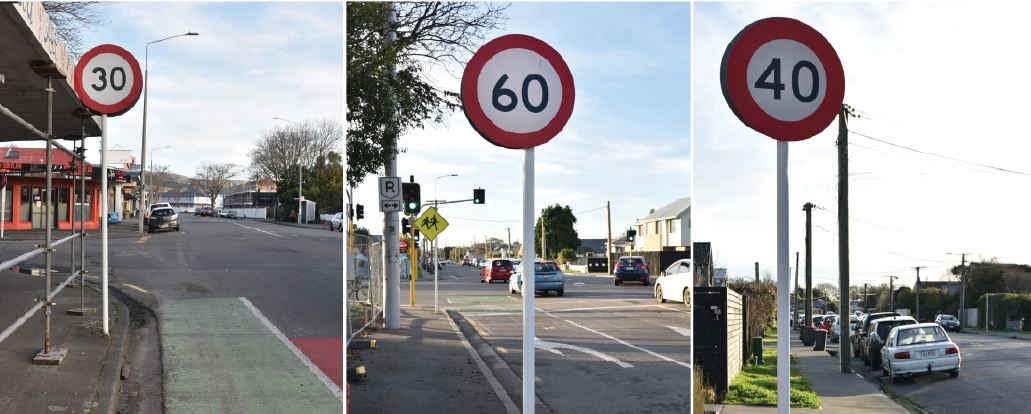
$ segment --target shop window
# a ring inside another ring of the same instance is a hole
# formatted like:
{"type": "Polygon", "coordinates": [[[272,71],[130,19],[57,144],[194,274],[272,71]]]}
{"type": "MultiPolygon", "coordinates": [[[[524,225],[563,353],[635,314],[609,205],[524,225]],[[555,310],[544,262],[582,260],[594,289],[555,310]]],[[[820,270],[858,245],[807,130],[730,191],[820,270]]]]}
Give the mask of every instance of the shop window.
{"type": "Polygon", "coordinates": [[[12,212],[13,202],[14,204],[13,195],[13,188],[9,186],[4,186],[4,200],[3,207],[4,221],[11,222],[13,221],[12,212]]]}

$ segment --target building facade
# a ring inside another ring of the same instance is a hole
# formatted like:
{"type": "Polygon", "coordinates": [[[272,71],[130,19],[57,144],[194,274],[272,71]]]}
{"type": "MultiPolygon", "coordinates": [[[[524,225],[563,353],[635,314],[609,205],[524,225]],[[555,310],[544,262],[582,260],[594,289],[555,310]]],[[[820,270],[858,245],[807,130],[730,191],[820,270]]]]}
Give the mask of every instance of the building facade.
{"type": "Polygon", "coordinates": [[[684,197],[659,208],[651,210],[650,214],[634,222],[634,227],[637,232],[636,239],[634,243],[634,250],[655,251],[661,251],[669,247],[690,246],[690,211],[691,201],[690,197],[684,197]]]}

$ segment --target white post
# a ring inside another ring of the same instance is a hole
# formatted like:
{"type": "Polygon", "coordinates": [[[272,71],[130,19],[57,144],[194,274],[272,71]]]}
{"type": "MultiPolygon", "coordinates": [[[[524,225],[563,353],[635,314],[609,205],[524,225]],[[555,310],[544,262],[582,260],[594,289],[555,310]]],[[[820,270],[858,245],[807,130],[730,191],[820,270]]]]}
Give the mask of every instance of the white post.
{"type": "Polygon", "coordinates": [[[522,409],[524,414],[533,414],[535,409],[535,305],[534,301],[535,287],[534,202],[534,148],[527,148],[525,152],[523,170],[524,175],[523,186],[523,253],[522,270],[523,324],[522,385],[522,409]]]}
{"type": "Polygon", "coordinates": [[[985,327],[985,333],[988,334],[989,332],[989,294],[986,293],[985,298],[986,296],[986,303],[985,322],[986,320],[985,327]]]}
{"type": "Polygon", "coordinates": [[[777,360],[777,400],[778,414],[785,414],[790,413],[790,333],[788,321],[790,317],[788,313],[789,299],[788,293],[789,287],[789,228],[788,153],[788,143],[784,141],[778,141],[777,146],[777,292],[777,343],[778,347],[777,360]]]}
{"type": "Polygon", "coordinates": [[[438,313],[438,274],[439,265],[438,261],[437,242],[436,237],[432,242],[434,247],[432,248],[434,259],[433,258],[434,274],[434,313],[438,313]]]}
{"type": "Polygon", "coordinates": [[[107,115],[102,113],[101,120],[101,128],[102,132],[101,147],[101,208],[102,232],[102,295],[103,331],[105,335],[110,335],[109,324],[108,278],[108,221],[107,216],[108,212],[107,181],[108,174],[107,165],[107,137],[108,133],[107,122],[107,115]]]}
{"type": "Polygon", "coordinates": [[[299,185],[298,208],[298,212],[297,216],[298,224],[302,224],[302,217],[303,197],[302,193],[303,187],[303,179],[302,166],[299,159],[298,169],[299,171],[299,185]]]}
{"type": "MultiPolygon", "coordinates": [[[[4,234],[5,208],[6,208],[6,185],[5,183],[0,191],[0,238],[3,238],[4,234]]],[[[6,176],[4,180],[6,183],[6,176]]],[[[13,200],[12,203],[13,206],[13,200]]]]}

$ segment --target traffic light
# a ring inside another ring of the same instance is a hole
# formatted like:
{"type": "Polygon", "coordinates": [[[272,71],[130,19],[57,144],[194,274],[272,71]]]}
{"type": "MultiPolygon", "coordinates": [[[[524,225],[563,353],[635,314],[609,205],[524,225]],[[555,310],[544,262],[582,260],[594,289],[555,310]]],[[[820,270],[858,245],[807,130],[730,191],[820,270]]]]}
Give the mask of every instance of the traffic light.
{"type": "Polygon", "coordinates": [[[485,190],[483,189],[474,189],[473,199],[473,203],[476,204],[485,204],[485,190]]]}
{"type": "Polygon", "coordinates": [[[627,232],[627,240],[630,242],[634,242],[635,240],[636,235],[636,231],[631,229],[630,228],[627,232]]]}
{"type": "Polygon", "coordinates": [[[410,232],[410,226],[409,221],[407,217],[403,217],[401,221],[402,227],[402,234],[409,234],[410,232]]]}
{"type": "Polygon", "coordinates": [[[406,214],[418,214],[421,209],[420,184],[416,183],[402,183],[402,197],[404,204],[405,202],[404,210],[406,214]]]}
{"type": "Polygon", "coordinates": [[[357,204],[355,209],[356,219],[361,221],[364,217],[364,206],[360,204],[357,204]]]}
{"type": "Polygon", "coordinates": [[[416,242],[419,242],[420,240],[420,233],[418,229],[416,229],[418,228],[414,229],[414,236],[413,240],[416,242]]]}

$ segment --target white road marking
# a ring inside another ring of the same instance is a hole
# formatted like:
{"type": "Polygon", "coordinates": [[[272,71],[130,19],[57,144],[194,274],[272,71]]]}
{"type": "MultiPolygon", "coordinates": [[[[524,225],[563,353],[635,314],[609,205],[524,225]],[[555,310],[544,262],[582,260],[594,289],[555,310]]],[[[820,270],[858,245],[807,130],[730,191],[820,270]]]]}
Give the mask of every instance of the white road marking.
{"type": "Polygon", "coordinates": [[[559,349],[564,349],[573,350],[588,354],[605,361],[611,362],[616,364],[623,368],[631,368],[634,366],[611,356],[590,348],[587,348],[574,345],[555,342],[544,341],[535,337],[535,347],[547,351],[560,355],[565,356],[559,349]]]}
{"type": "Polygon", "coordinates": [[[445,275],[453,279],[457,279],[456,280],[459,278],[453,275],[445,275]]]}
{"type": "Polygon", "coordinates": [[[650,350],[637,346],[608,334],[585,326],[569,320],[554,315],[547,311],[542,310],[538,308],[538,310],[550,317],[564,321],[572,325],[596,334],[604,337],[626,346],[649,354],[665,361],[674,363],[689,369],[691,369],[691,365],[687,363],[679,361],[673,359],[650,350]]]}
{"type": "Polygon", "coordinates": [[[272,235],[278,237],[282,237],[282,236],[275,233],[256,228],[237,223],[231,223],[245,228],[246,228],[258,231],[264,233],[272,235]]]}
{"type": "Polygon", "coordinates": [[[679,327],[673,326],[666,326],[670,329],[684,336],[689,337],[691,336],[692,330],[688,328],[679,327]]]}
{"type": "MultiPolygon", "coordinates": [[[[565,309],[544,310],[540,308],[537,310],[545,313],[550,312],[558,313],[567,312],[573,312],[597,310],[619,309],[632,308],[662,307],[664,306],[653,304],[647,305],[626,305],[618,306],[596,307],[569,308],[565,309]]],[[[502,316],[519,315],[523,312],[503,312],[499,313],[475,313],[476,316],[502,316]]]]}
{"type": "Polygon", "coordinates": [[[255,317],[264,324],[269,331],[274,335],[297,356],[304,365],[338,398],[343,398],[341,389],[326,375],[276,327],[245,297],[238,297],[247,308],[251,310],[255,317]]]}
{"type": "Polygon", "coordinates": [[[481,372],[485,377],[498,398],[500,399],[505,407],[507,414],[519,414],[520,410],[515,404],[496,378],[486,364],[461,332],[461,331],[445,309],[443,313],[447,319],[454,331],[461,340],[463,344],[476,363],[481,372]]]}

